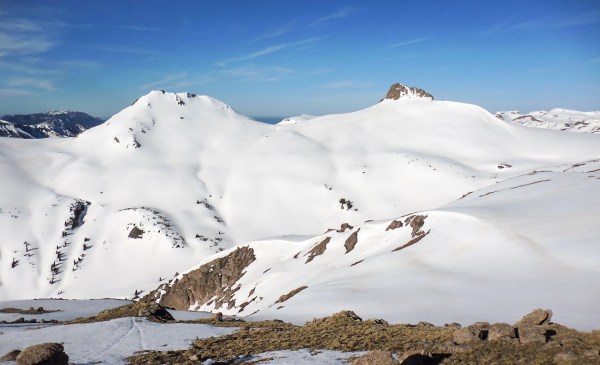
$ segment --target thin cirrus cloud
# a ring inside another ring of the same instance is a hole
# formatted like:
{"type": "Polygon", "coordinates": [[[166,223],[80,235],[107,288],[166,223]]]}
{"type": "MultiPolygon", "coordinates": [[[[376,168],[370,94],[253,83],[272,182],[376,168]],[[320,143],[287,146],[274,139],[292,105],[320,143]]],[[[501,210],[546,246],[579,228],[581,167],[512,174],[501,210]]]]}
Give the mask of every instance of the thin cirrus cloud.
{"type": "Polygon", "coordinates": [[[347,17],[354,13],[355,9],[350,7],[345,7],[325,16],[316,19],[307,25],[309,26],[307,27],[314,27],[335,19],[339,19],[347,17]]]}
{"type": "Polygon", "coordinates": [[[266,32],[258,36],[251,41],[254,42],[266,40],[274,38],[283,35],[287,33],[291,30],[294,23],[295,22],[291,22],[289,23],[284,25],[271,31],[266,32]]]}
{"type": "Polygon", "coordinates": [[[538,31],[564,29],[600,23],[600,11],[597,12],[581,13],[568,16],[566,15],[559,18],[555,17],[541,17],[519,22],[515,21],[504,21],[480,33],[479,35],[486,36],[490,36],[512,31],[538,31]]]}
{"type": "Polygon", "coordinates": [[[161,31],[164,29],[153,27],[148,27],[129,25],[115,25],[114,28],[126,30],[141,32],[150,32],[161,31]]]}
{"type": "Polygon", "coordinates": [[[48,91],[54,91],[55,89],[54,85],[53,85],[52,81],[46,79],[42,79],[27,77],[16,77],[8,80],[7,83],[9,86],[20,87],[27,86],[48,91]]]}
{"type": "Polygon", "coordinates": [[[360,83],[353,81],[345,80],[343,81],[339,81],[327,83],[322,85],[323,88],[330,89],[352,88],[354,88],[363,87],[367,85],[366,83],[360,83]]]}
{"type": "Polygon", "coordinates": [[[243,55],[223,60],[216,63],[216,65],[220,67],[224,67],[228,64],[242,61],[246,61],[250,60],[267,55],[292,47],[297,46],[304,46],[318,41],[322,38],[318,37],[315,37],[288,43],[279,44],[267,47],[248,54],[243,55]]]}
{"type": "Polygon", "coordinates": [[[133,47],[122,46],[108,45],[97,45],[91,47],[97,50],[115,53],[121,53],[132,54],[145,55],[149,56],[157,53],[148,49],[133,47]]]}
{"type": "Polygon", "coordinates": [[[186,72],[174,74],[172,75],[168,75],[157,81],[155,81],[136,87],[139,89],[152,89],[158,87],[172,89],[185,87],[207,83],[212,81],[212,79],[209,75],[205,75],[201,74],[200,75],[190,74],[186,72]]]}
{"type": "Polygon", "coordinates": [[[26,55],[46,52],[56,46],[56,43],[48,38],[47,34],[41,26],[33,22],[26,19],[0,19],[0,57],[19,55],[26,55]]]}
{"type": "Polygon", "coordinates": [[[424,42],[429,40],[429,38],[416,38],[414,39],[413,39],[389,45],[382,49],[390,49],[407,46],[424,42]]]}
{"type": "Polygon", "coordinates": [[[244,66],[228,69],[222,71],[223,74],[247,81],[264,82],[268,82],[279,81],[285,78],[287,78],[294,74],[295,70],[284,67],[263,67],[250,65],[248,66],[244,66]]]}
{"type": "Polygon", "coordinates": [[[18,96],[25,96],[33,94],[30,90],[21,89],[9,88],[0,88],[0,98],[8,98],[18,96]]]}
{"type": "Polygon", "coordinates": [[[511,29],[522,30],[530,30],[553,29],[560,29],[581,26],[592,24],[600,22],[600,11],[597,12],[583,13],[561,19],[549,18],[550,17],[534,19],[514,25],[511,29]]]}

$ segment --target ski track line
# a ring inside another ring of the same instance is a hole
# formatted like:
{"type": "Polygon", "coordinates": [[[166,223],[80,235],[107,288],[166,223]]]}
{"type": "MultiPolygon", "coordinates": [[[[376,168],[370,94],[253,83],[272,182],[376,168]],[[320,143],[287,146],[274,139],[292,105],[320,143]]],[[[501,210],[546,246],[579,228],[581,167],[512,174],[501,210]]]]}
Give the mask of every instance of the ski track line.
{"type": "Polygon", "coordinates": [[[114,343],[101,353],[102,355],[106,354],[111,350],[118,344],[129,336],[136,328],[133,318],[129,318],[128,321],[130,326],[128,331],[124,334],[116,341],[114,343]]]}

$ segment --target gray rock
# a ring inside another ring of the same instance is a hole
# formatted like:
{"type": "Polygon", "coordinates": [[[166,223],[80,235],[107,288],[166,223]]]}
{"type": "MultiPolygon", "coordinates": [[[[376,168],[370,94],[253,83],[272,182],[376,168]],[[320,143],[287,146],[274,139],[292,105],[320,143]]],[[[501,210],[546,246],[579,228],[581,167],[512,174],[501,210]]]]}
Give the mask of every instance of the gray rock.
{"type": "Polygon", "coordinates": [[[458,345],[469,345],[474,344],[487,339],[489,330],[489,323],[485,322],[478,322],[469,326],[455,330],[453,334],[453,342],[458,345]]]}
{"type": "Polygon", "coordinates": [[[504,323],[495,323],[490,326],[488,332],[488,340],[492,341],[497,340],[508,340],[516,338],[516,331],[514,327],[508,324],[504,323]]]}
{"type": "Polygon", "coordinates": [[[520,343],[524,344],[529,343],[546,343],[547,339],[545,334],[546,330],[543,326],[529,325],[521,325],[518,329],[518,334],[520,343]]]}
{"type": "Polygon", "coordinates": [[[172,316],[166,309],[155,302],[151,302],[142,307],[138,312],[138,316],[142,317],[146,317],[150,319],[161,321],[162,322],[175,320],[172,316]]]}
{"type": "Polygon", "coordinates": [[[16,360],[16,365],[68,365],[68,361],[69,357],[65,354],[63,345],[58,343],[44,343],[25,348],[17,357],[16,360]]]}
{"type": "Polygon", "coordinates": [[[540,325],[549,324],[551,320],[553,314],[551,310],[536,309],[525,316],[515,324],[517,328],[524,325],[540,325]]]}
{"type": "Polygon", "coordinates": [[[12,350],[0,357],[0,362],[15,361],[17,357],[21,352],[20,350],[12,350]]]}

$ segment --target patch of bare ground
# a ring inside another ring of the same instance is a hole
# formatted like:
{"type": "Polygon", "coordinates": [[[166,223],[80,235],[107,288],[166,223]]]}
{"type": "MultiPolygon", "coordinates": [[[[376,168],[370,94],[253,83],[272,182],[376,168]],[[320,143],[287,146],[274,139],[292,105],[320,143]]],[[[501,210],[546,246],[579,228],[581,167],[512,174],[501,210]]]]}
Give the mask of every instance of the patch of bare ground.
{"type": "Polygon", "coordinates": [[[35,308],[31,307],[28,309],[22,309],[9,307],[7,308],[0,308],[0,313],[8,313],[30,315],[44,314],[49,313],[57,312],[60,310],[47,310],[42,307],[35,308]]]}
{"type": "Polygon", "coordinates": [[[515,325],[501,324],[490,325],[485,322],[479,322],[461,329],[459,325],[434,326],[424,322],[419,325],[402,324],[390,325],[385,321],[374,319],[364,321],[351,311],[342,311],[329,317],[317,319],[300,326],[278,321],[245,322],[206,320],[201,322],[221,326],[239,326],[240,330],[229,335],[195,340],[191,348],[181,351],[149,352],[128,358],[129,364],[192,364],[211,359],[220,364],[245,363],[239,359],[247,358],[250,364],[254,355],[271,351],[308,349],[317,350],[326,349],[344,351],[369,351],[380,350],[394,354],[401,360],[393,360],[395,364],[577,364],[600,364],[600,331],[581,332],[547,321],[541,324],[519,322],[515,325]],[[520,330],[523,326],[545,334],[544,341],[522,342],[518,337],[520,330]],[[490,333],[507,326],[513,329],[504,336],[488,337],[490,333]],[[465,333],[472,333],[476,337],[472,342],[464,343],[460,340],[465,333]]]}

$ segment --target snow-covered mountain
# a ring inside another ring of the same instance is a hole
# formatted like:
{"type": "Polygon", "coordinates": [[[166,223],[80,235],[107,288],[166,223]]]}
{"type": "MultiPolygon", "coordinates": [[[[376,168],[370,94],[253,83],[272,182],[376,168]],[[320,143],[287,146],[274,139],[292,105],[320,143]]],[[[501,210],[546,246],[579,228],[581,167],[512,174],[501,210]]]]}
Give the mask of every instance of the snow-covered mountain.
{"type": "MultiPolygon", "coordinates": [[[[0,279],[0,298],[9,299],[55,296],[74,298],[141,296],[182,273],[240,249],[245,261],[252,255],[242,247],[251,247],[256,262],[233,288],[240,287],[229,310],[236,313],[254,284],[261,293],[241,314],[274,312],[293,318],[299,314],[295,301],[338,293],[341,299],[305,313],[325,312],[353,298],[345,307],[359,310],[375,302],[397,307],[398,294],[384,296],[385,285],[405,293],[412,290],[436,292],[439,299],[455,287],[458,293],[484,288],[481,283],[499,284],[503,278],[477,280],[474,270],[485,271],[488,265],[477,258],[493,258],[511,274],[536,275],[537,269],[551,270],[551,263],[516,270],[515,265],[540,261],[544,251],[555,249],[544,236],[535,243],[542,248],[529,250],[528,231],[515,223],[520,213],[537,230],[542,223],[569,234],[569,240],[585,246],[597,232],[572,229],[573,221],[585,222],[597,213],[593,178],[559,172],[556,167],[600,158],[599,136],[527,128],[500,120],[478,106],[445,101],[435,101],[430,97],[388,98],[371,107],[351,113],[322,116],[290,125],[266,125],[236,113],[227,105],[211,97],[153,91],[103,124],[72,138],[38,140],[0,139],[0,279]],[[474,191],[528,192],[548,185],[550,190],[539,190],[562,221],[555,222],[553,216],[540,224],[528,215],[550,212],[536,210],[537,200],[525,193],[502,205],[484,205],[481,215],[461,210],[460,202],[491,202],[499,193],[475,200],[474,191]],[[528,174],[547,169],[554,171],[551,179],[575,184],[537,183],[528,188],[511,188],[529,183],[528,174]],[[328,228],[339,228],[344,222],[355,228],[332,234],[326,250],[305,265],[314,245],[325,241],[328,228]],[[273,299],[303,286],[309,287],[284,303],[268,308],[273,299]],[[357,299],[358,285],[369,284],[380,297],[357,299]],[[269,268],[282,278],[265,285],[258,272],[269,268]],[[553,191],[570,191],[582,185],[580,194],[555,199],[553,191]],[[346,254],[345,242],[360,228],[354,248],[346,254]],[[403,226],[386,233],[385,229],[392,220],[401,220],[403,226]],[[486,216],[485,211],[517,217],[504,220],[486,216]],[[389,252],[423,235],[421,241],[399,251],[389,252]],[[417,254],[414,250],[431,252],[431,261],[417,254]],[[437,272],[437,276],[415,278],[417,273],[437,272]],[[298,282],[298,270],[306,270],[303,283],[298,282]],[[471,265],[468,271],[452,272],[463,265],[471,265]],[[421,221],[425,222],[414,233],[411,225],[421,221]],[[344,269],[329,271],[332,264],[344,269]],[[447,279],[436,282],[445,272],[447,279]],[[454,279],[465,282],[453,286],[454,279]]],[[[566,277],[574,280],[595,270],[573,264],[593,257],[595,251],[575,251],[561,258],[572,269],[566,277]]],[[[516,286],[521,294],[528,283],[546,283],[540,278],[516,286]]],[[[426,303],[412,298],[406,308],[426,303]]],[[[484,308],[490,303],[469,297],[484,308]]],[[[208,309],[210,298],[196,306],[208,309]]],[[[456,309],[462,301],[447,299],[456,309]]],[[[247,267],[228,267],[232,272],[247,267]]]]}
{"type": "Polygon", "coordinates": [[[0,118],[0,137],[7,137],[31,139],[34,138],[46,138],[73,137],[79,134],[85,130],[98,125],[104,122],[102,119],[96,118],[85,113],[72,111],[49,111],[51,112],[23,115],[6,115],[0,118]]]}
{"type": "Polygon", "coordinates": [[[581,329],[592,330],[600,321],[596,308],[600,295],[592,278],[600,277],[597,260],[600,255],[600,227],[596,222],[600,212],[600,159],[583,163],[524,174],[478,190],[437,209],[410,213],[393,219],[364,222],[353,226],[345,224],[312,237],[285,237],[254,241],[205,260],[201,264],[160,287],[149,299],[158,299],[163,305],[183,309],[218,311],[228,314],[245,315],[258,319],[277,318],[300,323],[349,308],[364,316],[382,318],[394,323],[417,323],[426,312],[428,320],[441,324],[456,321],[468,323],[486,318],[497,322],[515,320],[526,309],[536,307],[551,307],[560,321],[581,329]]]}
{"type": "Polygon", "coordinates": [[[503,120],[530,127],[569,131],[576,132],[600,133],[600,111],[585,112],[556,108],[549,111],[535,111],[527,114],[523,114],[517,111],[496,112],[495,116],[503,120]]]}

